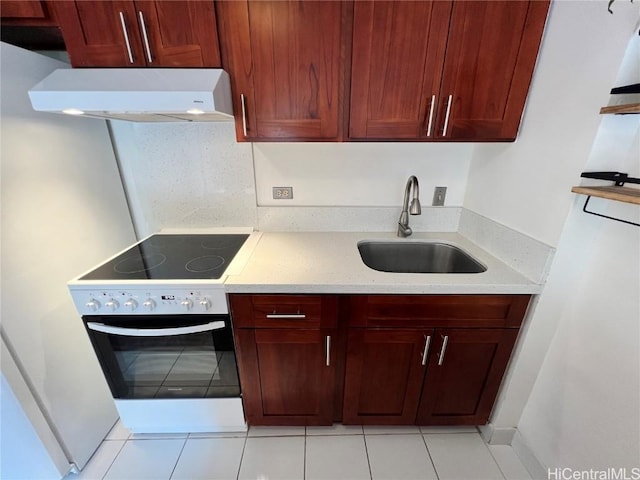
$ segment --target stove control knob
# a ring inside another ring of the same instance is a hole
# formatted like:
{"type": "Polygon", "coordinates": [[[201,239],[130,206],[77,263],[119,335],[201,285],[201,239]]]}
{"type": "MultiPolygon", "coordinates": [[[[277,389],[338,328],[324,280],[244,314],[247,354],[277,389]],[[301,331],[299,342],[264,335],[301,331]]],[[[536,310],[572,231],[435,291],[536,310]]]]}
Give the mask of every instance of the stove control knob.
{"type": "Polygon", "coordinates": [[[134,311],[137,308],[138,304],[134,299],[131,298],[124,302],[124,307],[130,311],[134,311]]]}
{"type": "Polygon", "coordinates": [[[200,300],[199,304],[203,310],[207,311],[208,310],[211,308],[211,302],[208,298],[204,297],[200,300]]]}
{"type": "Polygon", "coordinates": [[[105,307],[110,310],[113,311],[117,310],[119,307],[119,302],[113,298],[105,303],[105,307]]]}
{"type": "Polygon", "coordinates": [[[92,311],[97,311],[100,307],[101,305],[99,301],[93,298],[91,298],[85,305],[85,307],[92,311]]]}
{"type": "Polygon", "coordinates": [[[153,299],[149,298],[143,302],[143,307],[149,311],[151,311],[155,309],[156,303],[153,299]]]}
{"type": "Polygon", "coordinates": [[[193,304],[192,300],[186,298],[181,302],[182,308],[183,306],[185,310],[188,311],[192,308],[193,304]]]}

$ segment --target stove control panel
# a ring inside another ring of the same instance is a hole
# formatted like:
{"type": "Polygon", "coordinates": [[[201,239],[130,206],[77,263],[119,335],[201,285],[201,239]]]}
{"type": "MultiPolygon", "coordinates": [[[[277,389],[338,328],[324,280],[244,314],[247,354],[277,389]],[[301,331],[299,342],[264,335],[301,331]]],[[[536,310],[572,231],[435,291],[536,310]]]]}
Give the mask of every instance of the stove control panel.
{"type": "Polygon", "coordinates": [[[226,296],[223,288],[160,288],[151,290],[147,288],[137,289],[75,289],[71,292],[76,308],[81,315],[133,315],[166,314],[224,314],[228,313],[226,296]]]}

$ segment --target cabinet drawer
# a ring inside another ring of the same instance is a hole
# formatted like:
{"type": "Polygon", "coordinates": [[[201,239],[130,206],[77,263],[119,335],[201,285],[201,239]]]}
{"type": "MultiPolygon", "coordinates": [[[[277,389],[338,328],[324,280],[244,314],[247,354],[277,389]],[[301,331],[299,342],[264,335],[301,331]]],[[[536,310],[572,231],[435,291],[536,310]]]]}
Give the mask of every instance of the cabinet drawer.
{"type": "Polygon", "coordinates": [[[352,297],[350,303],[349,325],[353,327],[515,327],[520,327],[530,299],[529,295],[365,295],[352,297]]]}
{"type": "Polygon", "coordinates": [[[233,321],[236,328],[334,328],[337,324],[337,297],[328,295],[230,295],[230,302],[233,321]]]}

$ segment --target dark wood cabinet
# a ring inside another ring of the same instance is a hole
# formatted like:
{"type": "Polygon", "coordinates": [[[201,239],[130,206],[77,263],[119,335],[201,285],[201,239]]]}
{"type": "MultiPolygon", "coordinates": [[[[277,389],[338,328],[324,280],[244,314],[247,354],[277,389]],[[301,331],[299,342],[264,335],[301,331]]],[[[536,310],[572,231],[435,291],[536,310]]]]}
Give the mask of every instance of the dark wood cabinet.
{"type": "Polygon", "coordinates": [[[341,345],[337,335],[337,298],[332,296],[260,295],[231,295],[230,299],[245,414],[247,421],[250,425],[331,425],[334,418],[334,402],[336,387],[336,366],[339,360],[335,345],[341,345]]]}
{"type": "Polygon", "coordinates": [[[528,305],[529,295],[453,295],[407,296],[351,296],[344,390],[343,424],[481,425],[487,422],[528,305]]]}
{"type": "Polygon", "coordinates": [[[386,424],[395,425],[414,424],[425,371],[426,362],[423,358],[425,345],[432,335],[432,330],[422,331],[403,329],[359,329],[351,328],[348,335],[343,414],[343,424],[386,424]]]}
{"type": "Polygon", "coordinates": [[[238,140],[338,140],[341,134],[344,79],[343,42],[347,28],[343,18],[343,12],[349,3],[330,1],[239,1],[218,3],[219,25],[224,69],[230,73],[238,140]]]}
{"type": "Polygon", "coordinates": [[[356,2],[354,14],[353,48],[349,137],[353,139],[382,139],[478,141],[508,141],[515,140],[529,87],[547,14],[549,2],[536,0],[515,2],[502,0],[469,2],[356,2]]]}
{"type": "Polygon", "coordinates": [[[487,422],[518,334],[518,329],[470,329],[440,329],[436,330],[420,400],[416,421],[417,425],[481,425],[487,422]]]}
{"type": "Polygon", "coordinates": [[[2,0],[0,3],[0,19],[3,25],[38,26],[57,26],[52,7],[52,1],[24,0],[2,0]]]}
{"type": "Polygon", "coordinates": [[[90,1],[79,1],[59,0],[54,3],[55,12],[64,37],[71,63],[75,67],[217,67],[221,65],[214,5],[212,1],[191,0],[187,1],[144,1],[140,0],[90,1]]]}

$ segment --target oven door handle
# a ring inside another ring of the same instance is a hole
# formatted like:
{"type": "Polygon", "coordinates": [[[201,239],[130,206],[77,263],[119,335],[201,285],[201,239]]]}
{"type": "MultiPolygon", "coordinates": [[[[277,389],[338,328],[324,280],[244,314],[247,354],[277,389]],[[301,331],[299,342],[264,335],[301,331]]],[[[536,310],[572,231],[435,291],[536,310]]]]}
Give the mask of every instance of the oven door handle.
{"type": "Polygon", "coordinates": [[[169,328],[151,329],[136,329],[111,326],[95,322],[87,322],[87,327],[92,330],[104,333],[125,336],[148,337],[173,336],[178,335],[197,333],[221,329],[225,328],[225,321],[215,321],[206,324],[193,326],[169,328]]]}

